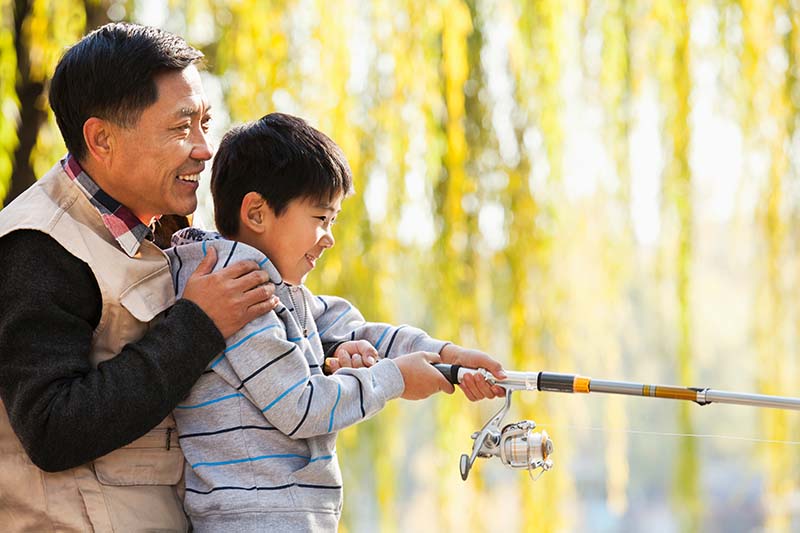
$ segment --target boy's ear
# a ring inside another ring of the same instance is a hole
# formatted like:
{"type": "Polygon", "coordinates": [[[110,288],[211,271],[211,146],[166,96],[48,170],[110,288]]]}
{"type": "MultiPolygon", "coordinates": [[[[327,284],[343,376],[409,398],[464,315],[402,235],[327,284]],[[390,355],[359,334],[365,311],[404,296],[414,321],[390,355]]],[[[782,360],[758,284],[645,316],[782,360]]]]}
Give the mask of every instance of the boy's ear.
{"type": "Polygon", "coordinates": [[[112,129],[107,121],[97,117],[91,117],[83,124],[83,130],[84,140],[87,147],[88,156],[100,163],[108,164],[112,158],[113,136],[112,129]]]}
{"type": "Polygon", "coordinates": [[[255,191],[251,191],[246,194],[243,199],[240,208],[240,223],[249,230],[255,233],[262,233],[267,231],[268,219],[269,219],[267,211],[270,209],[267,203],[261,195],[255,191]]]}

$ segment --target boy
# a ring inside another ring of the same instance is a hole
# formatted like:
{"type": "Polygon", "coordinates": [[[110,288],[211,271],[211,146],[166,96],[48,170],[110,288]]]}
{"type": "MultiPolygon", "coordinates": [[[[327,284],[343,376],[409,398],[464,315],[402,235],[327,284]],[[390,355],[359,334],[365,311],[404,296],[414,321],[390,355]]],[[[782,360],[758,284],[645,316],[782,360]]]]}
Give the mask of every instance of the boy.
{"type": "MultiPolygon", "coordinates": [[[[273,113],[257,121],[232,130],[223,138],[213,165],[211,185],[219,234],[188,228],[173,236],[174,249],[169,250],[178,294],[210,246],[216,248],[220,268],[231,261],[254,259],[267,271],[281,302],[274,312],[252,322],[227,340],[227,349],[210,364],[185,401],[175,411],[181,445],[186,458],[186,508],[196,531],[281,531],[336,530],[342,503],[341,476],[335,454],[336,432],[376,413],[391,398],[422,399],[437,391],[453,392],[452,386],[428,363],[440,361],[490,368],[501,378],[500,365],[487,355],[436,340],[414,327],[368,323],[345,299],[313,296],[302,284],[324,251],[335,244],[331,229],[344,197],[352,192],[351,172],[343,154],[334,142],[296,117],[273,113]],[[329,377],[322,374],[323,345],[357,339],[370,341],[382,359],[368,368],[344,368],[329,377]]],[[[484,383],[473,383],[470,399],[500,395],[484,383]]]]}

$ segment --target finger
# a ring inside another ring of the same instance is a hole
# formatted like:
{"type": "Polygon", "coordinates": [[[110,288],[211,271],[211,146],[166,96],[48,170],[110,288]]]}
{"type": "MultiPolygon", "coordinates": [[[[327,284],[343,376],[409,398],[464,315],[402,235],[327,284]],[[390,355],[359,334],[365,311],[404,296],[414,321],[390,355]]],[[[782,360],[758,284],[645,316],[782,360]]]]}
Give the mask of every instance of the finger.
{"type": "Polygon", "coordinates": [[[461,382],[462,389],[470,401],[476,401],[482,397],[476,383],[476,379],[474,375],[466,374],[461,382]]]}
{"type": "Polygon", "coordinates": [[[206,254],[198,265],[194,272],[194,274],[202,276],[211,273],[216,265],[217,257],[216,249],[212,246],[209,246],[206,254]]]}
{"type": "Polygon", "coordinates": [[[476,376],[475,382],[476,388],[479,394],[480,399],[490,398],[494,397],[490,384],[481,376],[476,376]]]}
{"type": "Polygon", "coordinates": [[[350,355],[346,349],[340,348],[336,353],[337,358],[341,368],[352,368],[352,363],[350,355]]]}
{"type": "Polygon", "coordinates": [[[501,379],[506,379],[507,376],[500,362],[493,359],[490,359],[491,362],[487,364],[484,368],[490,371],[496,378],[501,379]]]}
{"type": "Polygon", "coordinates": [[[506,395],[506,391],[502,387],[496,386],[492,386],[492,390],[494,394],[494,397],[503,397],[506,395]]]}
{"type": "Polygon", "coordinates": [[[249,322],[272,311],[273,307],[269,300],[259,302],[248,307],[245,312],[245,316],[246,322],[249,322]]]}
{"type": "Polygon", "coordinates": [[[325,369],[328,374],[331,374],[335,372],[340,369],[339,361],[334,357],[330,358],[327,358],[324,363],[325,369]]]}
{"type": "Polygon", "coordinates": [[[263,303],[268,304],[268,311],[272,310],[277,305],[274,301],[276,298],[269,289],[268,285],[258,285],[244,292],[244,299],[243,303],[246,305],[251,306],[263,303]]]}
{"type": "Polygon", "coordinates": [[[487,370],[499,379],[506,379],[507,376],[504,371],[501,363],[485,353],[477,351],[470,351],[468,361],[461,363],[470,368],[483,368],[487,370]]]}
{"type": "Polygon", "coordinates": [[[447,394],[453,394],[455,390],[454,386],[437,371],[440,379],[439,381],[440,385],[439,390],[447,394]]]}
{"type": "Polygon", "coordinates": [[[469,390],[464,387],[463,384],[459,384],[459,387],[467,398],[468,398],[468,400],[473,402],[478,400],[472,394],[469,390]]]}
{"type": "Polygon", "coordinates": [[[352,367],[355,368],[361,368],[365,366],[363,360],[362,356],[357,353],[352,355],[351,359],[352,367]]]}
{"type": "MultiPolygon", "coordinates": [[[[429,366],[427,370],[428,372],[433,371],[437,381],[438,385],[438,390],[447,394],[452,394],[455,390],[454,386],[437,370],[429,366]]],[[[425,354],[428,355],[433,355],[438,357],[438,354],[425,354]]],[[[438,362],[434,360],[430,362],[438,362]]]]}
{"type": "MultiPolygon", "coordinates": [[[[267,282],[267,283],[263,285],[272,300],[273,299],[279,301],[278,297],[274,295],[275,291],[275,285],[270,281],[267,282]]],[[[268,279],[270,278],[267,275],[268,279]]]]}
{"type": "Polygon", "coordinates": [[[377,351],[373,345],[369,342],[365,340],[358,340],[358,353],[362,354],[362,359],[366,366],[370,366],[374,364],[379,356],[377,351]]]}
{"type": "MultiPolygon", "coordinates": [[[[255,270],[241,276],[231,283],[232,290],[239,290],[243,292],[246,292],[251,289],[259,286],[268,284],[270,281],[269,275],[267,272],[260,270],[255,270]]],[[[274,293],[274,286],[269,289],[269,297],[274,293]]]]}
{"type": "Polygon", "coordinates": [[[364,340],[358,340],[357,342],[358,348],[358,352],[364,355],[372,355],[373,357],[377,357],[378,353],[374,346],[368,341],[364,340]]]}
{"type": "Polygon", "coordinates": [[[472,384],[473,376],[470,374],[465,374],[462,378],[459,384],[466,397],[471,401],[474,401],[475,394],[472,388],[473,382],[472,384]]]}

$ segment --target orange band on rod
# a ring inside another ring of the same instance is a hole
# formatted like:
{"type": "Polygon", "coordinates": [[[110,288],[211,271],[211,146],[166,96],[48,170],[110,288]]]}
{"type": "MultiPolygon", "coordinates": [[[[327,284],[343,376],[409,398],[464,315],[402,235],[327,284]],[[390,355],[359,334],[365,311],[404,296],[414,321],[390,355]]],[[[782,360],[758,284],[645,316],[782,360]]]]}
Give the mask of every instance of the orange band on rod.
{"type": "Polygon", "coordinates": [[[579,376],[575,376],[573,383],[573,392],[578,393],[590,393],[590,378],[586,377],[579,376]]]}
{"type": "Polygon", "coordinates": [[[696,401],[697,397],[697,392],[692,390],[680,387],[664,386],[655,386],[655,396],[661,398],[675,399],[692,401],[696,401]]]}

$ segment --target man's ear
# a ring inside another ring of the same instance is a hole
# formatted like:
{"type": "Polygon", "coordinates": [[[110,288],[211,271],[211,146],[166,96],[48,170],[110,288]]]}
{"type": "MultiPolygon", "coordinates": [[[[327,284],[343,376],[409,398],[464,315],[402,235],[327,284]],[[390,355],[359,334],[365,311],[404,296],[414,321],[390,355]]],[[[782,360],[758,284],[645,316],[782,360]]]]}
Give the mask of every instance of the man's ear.
{"type": "Polygon", "coordinates": [[[95,160],[99,163],[109,164],[112,156],[113,138],[113,132],[110,124],[105,120],[95,117],[91,117],[83,124],[83,132],[84,138],[87,148],[87,156],[95,160]]]}
{"type": "Polygon", "coordinates": [[[268,230],[269,222],[270,219],[269,214],[270,207],[261,195],[255,191],[251,191],[246,194],[243,199],[240,208],[240,224],[249,230],[254,233],[261,234],[268,230]]]}

